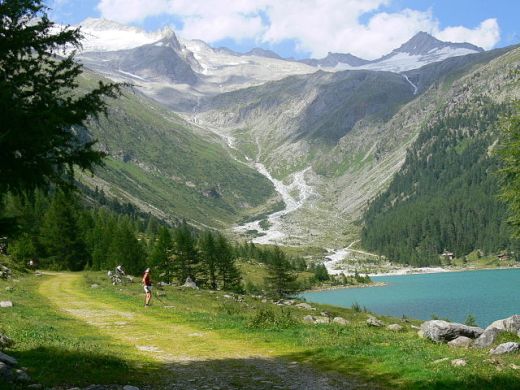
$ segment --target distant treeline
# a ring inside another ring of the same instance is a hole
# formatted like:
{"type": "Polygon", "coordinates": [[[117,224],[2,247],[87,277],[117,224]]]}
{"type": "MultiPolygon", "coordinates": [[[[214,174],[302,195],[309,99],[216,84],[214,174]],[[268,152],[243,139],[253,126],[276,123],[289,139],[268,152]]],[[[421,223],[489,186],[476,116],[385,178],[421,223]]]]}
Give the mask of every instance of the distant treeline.
{"type": "MultiPolygon", "coordinates": [[[[26,196],[8,194],[3,197],[0,208],[0,220],[10,229],[2,231],[9,237],[8,253],[18,262],[26,263],[30,260],[37,260],[41,267],[59,270],[109,270],[121,264],[129,274],[140,275],[147,266],[154,270],[154,279],[182,284],[188,276],[201,287],[238,291],[242,289],[241,276],[236,264],[237,259],[253,260],[267,265],[266,287],[275,295],[285,295],[298,290],[295,272],[307,270],[307,264],[302,257],[289,257],[277,247],[260,247],[250,243],[233,243],[220,233],[210,230],[200,231],[184,222],[171,226],[151,215],[140,212],[134,206],[122,204],[107,197],[100,191],[82,188],[82,192],[67,192],[57,191],[50,194],[38,191],[26,196]]],[[[317,282],[327,277],[325,267],[313,267],[317,282]]]]}
{"type": "Polygon", "coordinates": [[[371,203],[365,215],[362,242],[364,247],[381,254],[394,261],[415,265],[431,265],[440,263],[440,255],[445,249],[452,252],[458,257],[464,256],[477,249],[489,254],[505,250],[515,251],[519,243],[510,239],[506,207],[498,198],[500,184],[496,172],[500,165],[495,150],[499,137],[500,118],[509,113],[509,106],[495,104],[484,98],[479,98],[457,109],[450,111],[423,129],[414,145],[409,151],[401,171],[396,175],[388,189],[371,203]]]}

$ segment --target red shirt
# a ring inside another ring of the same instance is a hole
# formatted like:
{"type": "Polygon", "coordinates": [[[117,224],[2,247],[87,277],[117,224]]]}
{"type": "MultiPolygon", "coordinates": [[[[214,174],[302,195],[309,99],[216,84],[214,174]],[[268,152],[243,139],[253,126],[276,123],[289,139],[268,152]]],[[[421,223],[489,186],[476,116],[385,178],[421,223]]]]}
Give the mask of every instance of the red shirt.
{"type": "Polygon", "coordinates": [[[151,280],[150,274],[149,273],[145,273],[143,277],[143,282],[146,286],[150,286],[152,285],[151,280]]]}

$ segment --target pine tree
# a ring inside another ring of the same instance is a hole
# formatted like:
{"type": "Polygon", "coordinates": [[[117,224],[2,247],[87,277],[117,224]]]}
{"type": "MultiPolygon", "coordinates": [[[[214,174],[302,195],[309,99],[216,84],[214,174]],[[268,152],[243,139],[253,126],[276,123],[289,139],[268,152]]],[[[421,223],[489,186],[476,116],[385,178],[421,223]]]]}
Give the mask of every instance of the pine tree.
{"type": "Polygon", "coordinates": [[[196,241],[193,233],[185,221],[183,222],[179,228],[174,231],[174,248],[171,257],[173,274],[178,283],[183,284],[188,276],[196,283],[205,283],[205,278],[199,252],[196,246],[196,241]]]}
{"type": "Polygon", "coordinates": [[[265,279],[266,285],[270,294],[279,298],[286,296],[298,291],[298,288],[296,282],[296,276],[291,269],[291,265],[287,259],[285,254],[279,247],[275,247],[270,256],[267,268],[268,275],[265,279]]]}
{"type": "Polygon", "coordinates": [[[170,281],[172,277],[172,270],[170,258],[173,247],[173,241],[169,229],[164,227],[159,228],[158,237],[152,245],[149,258],[151,266],[159,271],[159,274],[164,274],[164,279],[170,281]]]}
{"type": "Polygon", "coordinates": [[[222,289],[233,291],[242,291],[241,282],[242,280],[240,272],[236,265],[236,258],[232,247],[226,238],[222,234],[218,234],[217,236],[215,248],[217,256],[217,266],[219,275],[222,281],[222,289]]]}
{"type": "Polygon", "coordinates": [[[514,230],[513,233],[516,238],[520,238],[520,101],[516,106],[516,112],[503,125],[503,143],[500,155],[501,155],[503,166],[500,171],[501,175],[501,197],[509,205],[510,214],[509,221],[514,230]]]}
{"type": "Polygon", "coordinates": [[[54,196],[46,213],[45,213],[40,231],[40,240],[44,248],[46,254],[54,265],[62,269],[67,269],[75,271],[82,270],[87,263],[88,259],[88,255],[85,243],[80,235],[80,231],[77,220],[76,199],[72,194],[66,194],[62,192],[58,192],[54,196]]]}
{"type": "Polygon", "coordinates": [[[198,244],[200,251],[201,257],[203,261],[205,267],[209,288],[216,290],[217,288],[217,265],[219,258],[220,253],[218,253],[214,235],[209,231],[205,231],[201,236],[198,244]]]}
{"type": "Polygon", "coordinates": [[[117,227],[116,231],[112,233],[113,235],[109,250],[109,260],[110,268],[116,267],[118,265],[122,265],[126,271],[130,274],[136,275],[140,274],[145,266],[144,257],[144,250],[136,237],[135,233],[131,228],[129,222],[120,222],[117,227]]]}
{"type": "Polygon", "coordinates": [[[90,170],[97,164],[101,163],[102,153],[93,149],[94,141],[84,141],[83,127],[88,119],[107,109],[104,97],[115,97],[119,95],[119,85],[99,83],[98,88],[83,95],[77,92],[77,78],[82,72],[82,66],[74,60],[75,51],[67,55],[64,51],[65,47],[79,48],[82,36],[79,29],[59,28],[48,19],[43,0],[2,0],[0,6],[0,195],[8,191],[29,192],[36,187],[48,188],[53,184],[70,186],[76,168],[90,170]]]}

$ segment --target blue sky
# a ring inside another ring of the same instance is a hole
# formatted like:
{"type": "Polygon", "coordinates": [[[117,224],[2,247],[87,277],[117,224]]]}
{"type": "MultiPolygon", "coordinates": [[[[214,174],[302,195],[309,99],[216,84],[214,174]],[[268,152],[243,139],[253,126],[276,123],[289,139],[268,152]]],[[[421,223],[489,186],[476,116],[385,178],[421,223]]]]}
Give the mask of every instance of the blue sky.
{"type": "Polygon", "coordinates": [[[178,34],[187,38],[201,39],[216,47],[225,46],[237,51],[247,51],[256,46],[273,50],[285,57],[323,57],[329,51],[350,53],[368,59],[377,58],[397,47],[419,31],[426,31],[440,39],[450,41],[467,41],[487,49],[520,43],[520,34],[518,18],[520,14],[520,1],[503,0],[291,0],[48,0],[46,4],[52,8],[51,17],[59,23],[76,24],[88,17],[103,17],[150,31],[154,31],[168,25],[172,26],[178,34]]]}

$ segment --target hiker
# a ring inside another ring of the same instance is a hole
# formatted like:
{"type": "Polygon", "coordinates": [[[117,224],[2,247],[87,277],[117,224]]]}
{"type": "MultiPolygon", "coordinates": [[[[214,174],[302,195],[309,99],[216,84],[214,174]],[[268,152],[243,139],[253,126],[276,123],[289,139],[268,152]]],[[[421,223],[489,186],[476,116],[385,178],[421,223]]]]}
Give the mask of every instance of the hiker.
{"type": "Polygon", "coordinates": [[[152,284],[150,274],[150,268],[147,268],[144,273],[142,281],[146,295],[145,298],[145,306],[150,306],[150,301],[152,297],[152,284]]]}

